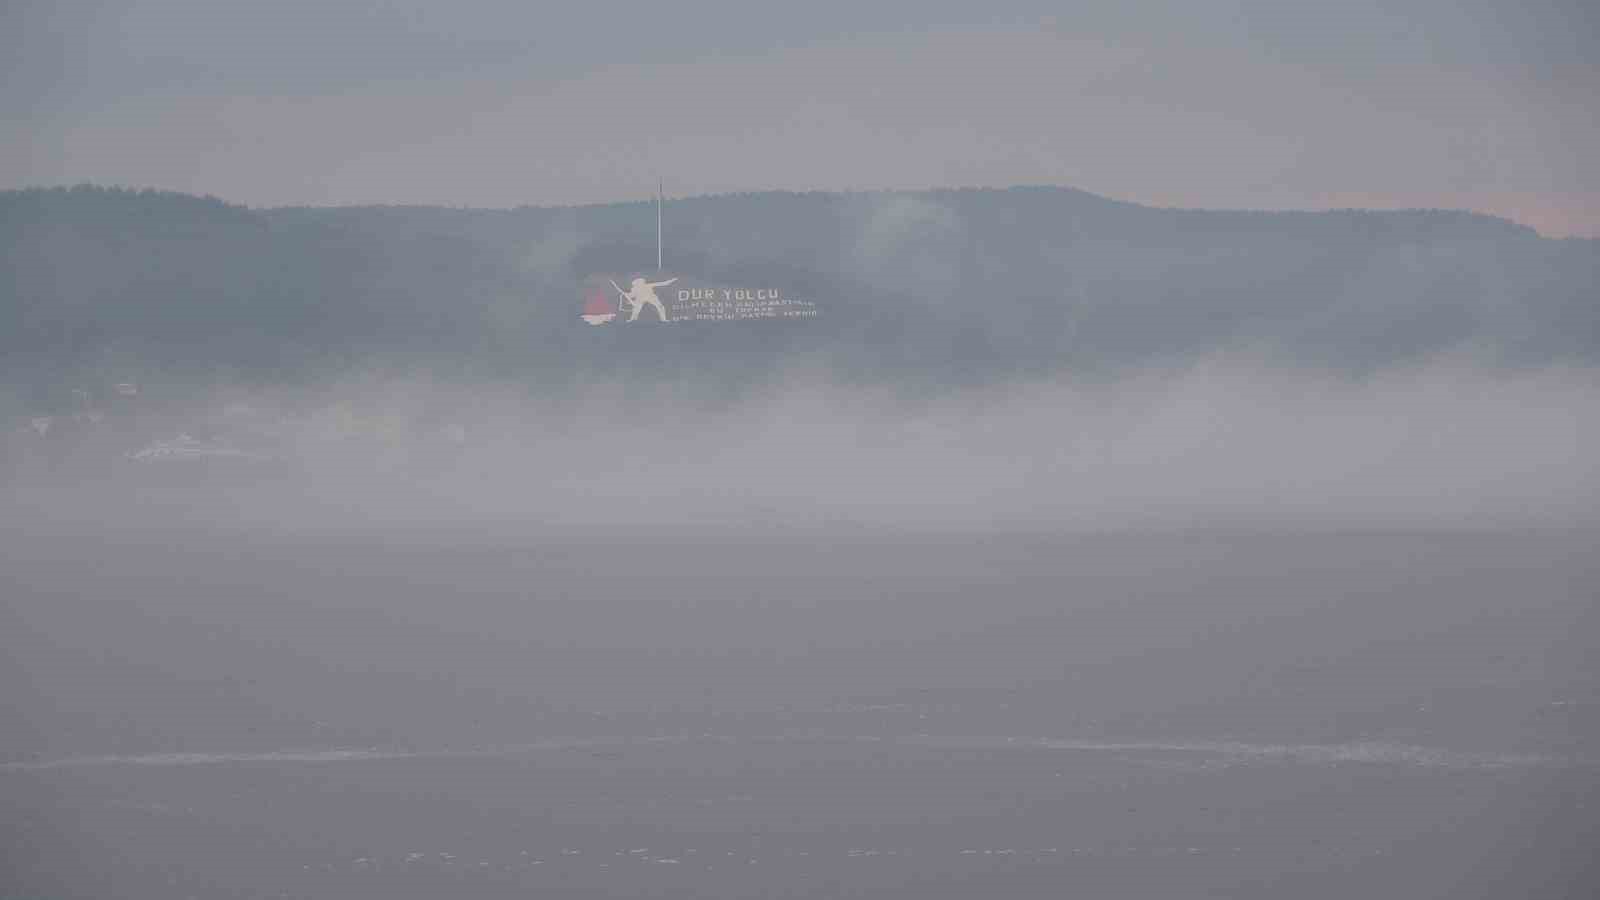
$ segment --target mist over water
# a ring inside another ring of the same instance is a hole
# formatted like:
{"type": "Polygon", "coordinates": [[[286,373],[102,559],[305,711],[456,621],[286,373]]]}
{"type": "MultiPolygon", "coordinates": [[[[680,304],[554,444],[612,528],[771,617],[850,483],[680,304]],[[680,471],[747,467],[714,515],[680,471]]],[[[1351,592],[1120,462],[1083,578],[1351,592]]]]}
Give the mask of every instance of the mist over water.
{"type": "Polygon", "coordinates": [[[533,390],[513,380],[367,375],[298,386],[189,387],[181,404],[105,419],[54,456],[13,432],[0,537],[6,709],[0,728],[8,871],[27,889],[155,898],[175,889],[237,897],[287,888],[314,896],[747,895],[813,879],[902,896],[1038,895],[1075,882],[1174,897],[1198,883],[1231,896],[1338,896],[1357,886],[1453,898],[1483,865],[1521,883],[1530,869],[1550,873],[1551,898],[1588,877],[1559,840],[1505,851],[1506,828],[1568,834],[1592,826],[1600,736],[1593,656],[1598,596],[1595,372],[1580,365],[1509,369],[1453,359],[1353,376],[1220,356],[1199,365],[929,389],[913,382],[851,383],[802,367],[727,396],[693,378],[595,381],[565,391],[533,390]],[[138,458],[139,449],[176,433],[239,453],[195,460],[138,458]]]}
{"type": "Polygon", "coordinates": [[[257,387],[216,391],[178,411],[145,415],[134,428],[95,437],[97,451],[46,459],[36,435],[17,429],[10,437],[7,523],[17,528],[53,520],[158,522],[168,515],[193,524],[266,525],[287,530],[478,522],[533,527],[857,527],[956,530],[994,527],[1093,530],[1151,527],[1423,527],[1480,529],[1593,525],[1600,507],[1599,375],[1583,367],[1499,370],[1447,361],[1353,377],[1223,359],[1180,369],[1144,371],[1105,381],[1066,377],[909,392],[892,384],[845,385],[806,370],[710,403],[694,381],[593,381],[548,397],[507,382],[466,383],[416,377],[346,379],[308,389],[257,387]],[[260,458],[202,475],[204,466],[129,460],[147,443],[193,432],[260,458]]]}

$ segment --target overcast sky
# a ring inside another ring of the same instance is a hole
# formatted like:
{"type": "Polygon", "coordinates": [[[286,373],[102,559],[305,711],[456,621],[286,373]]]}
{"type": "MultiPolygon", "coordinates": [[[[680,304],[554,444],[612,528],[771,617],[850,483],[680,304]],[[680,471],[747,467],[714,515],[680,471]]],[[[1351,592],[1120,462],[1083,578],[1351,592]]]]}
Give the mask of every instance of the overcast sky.
{"type": "Polygon", "coordinates": [[[202,192],[253,205],[405,203],[482,206],[565,204],[637,198],[664,177],[669,195],[749,190],[1059,184],[1153,205],[1241,208],[1452,207],[1502,214],[1554,235],[1600,235],[1600,37],[1600,7],[1585,0],[1414,0],[1406,4],[1363,0],[1090,0],[1082,3],[811,0],[772,5],[752,2],[548,3],[502,0],[425,3],[420,0],[140,0],[60,3],[0,0],[0,186],[93,182],[202,192]]]}

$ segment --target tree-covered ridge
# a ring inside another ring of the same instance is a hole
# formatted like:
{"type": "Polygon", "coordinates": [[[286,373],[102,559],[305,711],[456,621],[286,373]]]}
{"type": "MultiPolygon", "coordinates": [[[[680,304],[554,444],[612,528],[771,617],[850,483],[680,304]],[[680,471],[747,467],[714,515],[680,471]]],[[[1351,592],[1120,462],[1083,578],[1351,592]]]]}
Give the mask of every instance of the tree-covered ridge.
{"type": "Polygon", "coordinates": [[[212,198],[85,186],[0,192],[0,347],[12,372],[78,366],[225,368],[252,377],[285,377],[384,357],[499,371],[570,375],[633,366],[704,373],[709,358],[734,371],[760,372],[804,356],[850,376],[994,378],[1015,374],[1166,363],[1222,352],[1243,352],[1294,362],[1360,370],[1462,349],[1511,363],[1600,360],[1600,240],[1544,240],[1530,230],[1493,217],[1450,211],[1280,213],[1151,209],[1062,188],[830,194],[760,193],[677,199],[666,204],[666,265],[672,272],[726,282],[773,286],[817,300],[826,314],[805,325],[682,328],[671,332],[586,328],[577,318],[580,282],[594,273],[654,270],[655,215],[650,202],[578,207],[475,210],[410,207],[247,209],[212,198]]]}

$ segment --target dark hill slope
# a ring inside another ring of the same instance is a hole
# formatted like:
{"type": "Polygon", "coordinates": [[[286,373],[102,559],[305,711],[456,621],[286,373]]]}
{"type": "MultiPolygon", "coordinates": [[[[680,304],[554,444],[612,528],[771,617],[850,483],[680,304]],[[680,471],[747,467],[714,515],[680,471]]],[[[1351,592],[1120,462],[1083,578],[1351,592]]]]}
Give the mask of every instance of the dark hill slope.
{"type": "Polygon", "coordinates": [[[814,322],[700,325],[673,329],[589,329],[577,319],[579,282],[590,273],[654,269],[654,212],[648,203],[496,211],[406,207],[255,210],[178,194],[83,187],[0,193],[0,350],[11,373],[81,369],[226,369],[252,378],[298,376],[381,360],[459,370],[562,378],[641,367],[659,375],[714,370],[754,375],[800,361],[817,362],[848,378],[985,379],[1063,370],[1107,371],[1236,350],[1288,362],[1360,371],[1464,348],[1512,364],[1600,360],[1600,240],[1549,240],[1502,219],[1449,211],[1270,213],[1151,209],[1061,188],[836,194],[761,193],[673,200],[666,207],[667,269],[704,278],[777,287],[817,299],[826,313],[814,322]]]}

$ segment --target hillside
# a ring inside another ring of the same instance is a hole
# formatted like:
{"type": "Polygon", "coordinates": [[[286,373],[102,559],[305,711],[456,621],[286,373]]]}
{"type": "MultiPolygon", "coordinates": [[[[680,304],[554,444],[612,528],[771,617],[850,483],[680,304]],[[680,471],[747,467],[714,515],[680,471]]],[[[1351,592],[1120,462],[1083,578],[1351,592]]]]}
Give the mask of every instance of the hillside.
{"type": "Polygon", "coordinates": [[[1062,188],[839,194],[761,193],[671,200],[666,207],[666,269],[677,274],[784,288],[816,299],[824,315],[807,323],[733,323],[662,330],[589,329],[578,320],[580,281],[590,273],[654,270],[654,213],[649,204],[483,210],[402,207],[247,209],[209,197],[86,187],[0,192],[0,351],[9,378],[33,382],[67,370],[105,374],[225,370],[237,376],[281,380],[373,362],[562,379],[639,367],[655,373],[705,373],[708,365],[754,377],[797,362],[814,362],[846,377],[985,380],[1069,369],[1086,373],[1175,362],[1234,351],[1286,363],[1360,371],[1458,350],[1513,364],[1600,360],[1600,240],[1545,240],[1530,230],[1493,217],[1446,211],[1271,213],[1152,209],[1062,188]]]}

